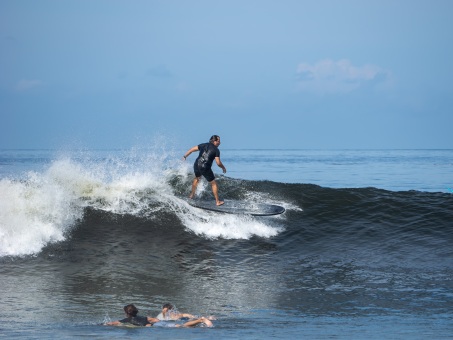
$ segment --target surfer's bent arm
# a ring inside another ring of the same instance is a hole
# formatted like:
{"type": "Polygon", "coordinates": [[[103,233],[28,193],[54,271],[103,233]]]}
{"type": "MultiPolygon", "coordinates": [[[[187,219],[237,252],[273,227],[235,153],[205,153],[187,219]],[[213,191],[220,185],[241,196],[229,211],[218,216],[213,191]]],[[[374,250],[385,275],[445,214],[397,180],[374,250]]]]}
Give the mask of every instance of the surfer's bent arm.
{"type": "Polygon", "coordinates": [[[215,160],[217,164],[221,169],[222,167],[223,173],[226,173],[226,169],[222,162],[221,163],[220,157],[216,157],[215,160]]]}
{"type": "Polygon", "coordinates": [[[156,323],[162,321],[156,318],[151,317],[147,317],[148,322],[152,324],[156,323]]]}
{"type": "Polygon", "coordinates": [[[195,146],[193,147],[186,152],[183,157],[184,160],[192,153],[199,150],[198,147],[199,146],[195,146]]]}

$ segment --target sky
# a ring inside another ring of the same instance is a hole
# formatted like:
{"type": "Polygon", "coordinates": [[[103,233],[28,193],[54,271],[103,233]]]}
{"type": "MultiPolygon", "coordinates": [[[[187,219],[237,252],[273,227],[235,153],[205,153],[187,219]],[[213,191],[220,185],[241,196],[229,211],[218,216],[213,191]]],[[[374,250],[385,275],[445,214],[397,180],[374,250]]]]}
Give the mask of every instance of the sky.
{"type": "Polygon", "coordinates": [[[0,149],[81,147],[94,148],[129,148],[144,145],[157,136],[167,137],[183,149],[207,141],[212,134],[220,135],[224,149],[372,149],[453,148],[453,1],[447,0],[208,0],[1,0],[0,6],[0,149]]]}

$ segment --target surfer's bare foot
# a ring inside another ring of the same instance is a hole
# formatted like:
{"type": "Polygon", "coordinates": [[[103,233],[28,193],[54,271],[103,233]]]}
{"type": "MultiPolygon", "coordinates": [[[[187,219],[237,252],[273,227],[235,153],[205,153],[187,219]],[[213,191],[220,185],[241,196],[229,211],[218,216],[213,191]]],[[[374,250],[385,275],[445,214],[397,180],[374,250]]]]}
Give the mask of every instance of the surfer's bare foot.
{"type": "Polygon", "coordinates": [[[224,204],[224,201],[217,201],[216,204],[218,206],[220,206],[224,204]]]}
{"type": "Polygon", "coordinates": [[[189,195],[189,199],[193,199],[193,195],[189,195]]]}

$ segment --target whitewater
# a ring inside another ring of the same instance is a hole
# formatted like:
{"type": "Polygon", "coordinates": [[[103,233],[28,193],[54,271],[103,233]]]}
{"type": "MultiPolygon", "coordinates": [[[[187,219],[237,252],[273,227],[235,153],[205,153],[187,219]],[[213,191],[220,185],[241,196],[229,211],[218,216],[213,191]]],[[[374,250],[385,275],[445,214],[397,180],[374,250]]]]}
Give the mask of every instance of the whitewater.
{"type": "MultiPolygon", "coordinates": [[[[254,235],[266,237],[275,236],[281,228],[242,216],[211,214],[192,207],[185,202],[182,198],[187,196],[187,189],[192,178],[189,170],[190,164],[175,160],[168,162],[169,155],[158,157],[154,154],[137,156],[135,152],[120,158],[114,157],[89,159],[85,154],[83,158],[71,159],[66,156],[43,165],[40,172],[35,170],[23,173],[19,178],[1,178],[0,183],[0,208],[0,256],[10,255],[15,256],[36,254],[47,244],[62,241],[69,235],[72,227],[83,218],[84,210],[89,207],[114,214],[153,218],[156,212],[164,209],[174,212],[188,229],[206,238],[223,238],[246,239],[254,235]]],[[[238,191],[234,195],[250,202],[258,202],[283,203],[273,200],[269,195],[238,191]]],[[[209,195],[206,182],[202,182],[198,191],[198,196],[209,195]]],[[[292,207],[290,203],[285,203],[288,208],[292,207]]]]}

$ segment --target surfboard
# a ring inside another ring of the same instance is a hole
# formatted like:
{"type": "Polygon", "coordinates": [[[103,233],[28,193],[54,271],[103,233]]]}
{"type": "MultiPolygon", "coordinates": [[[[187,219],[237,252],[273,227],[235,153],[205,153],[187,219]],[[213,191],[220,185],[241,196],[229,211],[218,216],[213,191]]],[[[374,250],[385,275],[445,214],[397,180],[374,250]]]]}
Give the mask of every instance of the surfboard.
{"type": "Polygon", "coordinates": [[[217,206],[214,199],[206,200],[191,199],[187,199],[187,201],[190,205],[198,208],[222,213],[235,214],[249,215],[256,216],[269,216],[282,214],[286,210],[282,206],[264,203],[252,203],[243,201],[235,200],[224,200],[224,204],[220,206],[217,206]]]}

